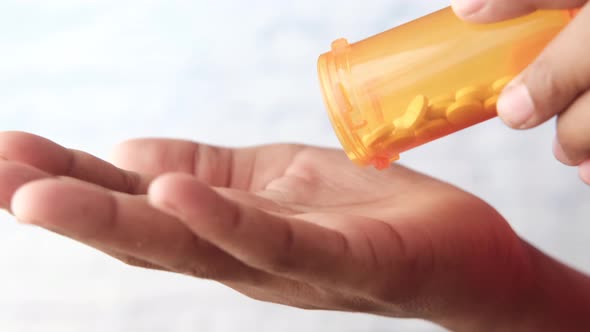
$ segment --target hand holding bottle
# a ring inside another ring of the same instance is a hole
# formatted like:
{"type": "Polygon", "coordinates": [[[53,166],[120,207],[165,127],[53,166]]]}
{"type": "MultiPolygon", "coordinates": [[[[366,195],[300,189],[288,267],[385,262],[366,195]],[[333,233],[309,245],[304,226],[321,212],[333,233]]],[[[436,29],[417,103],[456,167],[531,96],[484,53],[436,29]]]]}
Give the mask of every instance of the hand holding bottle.
{"type": "Polygon", "coordinates": [[[480,23],[496,22],[524,15],[536,10],[551,9],[582,8],[574,19],[544,50],[533,63],[529,66],[505,88],[497,103],[498,114],[509,126],[518,129],[527,129],[536,127],[557,115],[557,133],[554,145],[554,154],[558,160],[568,165],[579,167],[580,177],[590,185],[590,59],[587,53],[590,36],[590,7],[586,6],[587,0],[533,0],[521,1],[499,0],[453,0],[453,9],[460,17],[471,22],[480,23]]]}

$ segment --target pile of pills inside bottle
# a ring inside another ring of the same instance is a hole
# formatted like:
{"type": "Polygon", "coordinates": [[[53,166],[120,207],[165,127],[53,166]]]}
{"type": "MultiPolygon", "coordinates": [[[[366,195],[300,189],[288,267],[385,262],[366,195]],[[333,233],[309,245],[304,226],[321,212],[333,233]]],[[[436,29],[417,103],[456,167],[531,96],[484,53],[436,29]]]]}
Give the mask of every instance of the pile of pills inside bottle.
{"type": "Polygon", "coordinates": [[[421,95],[415,96],[403,114],[392,121],[378,126],[362,137],[362,141],[369,154],[373,151],[403,151],[417,141],[426,141],[439,136],[441,132],[455,130],[490,118],[496,115],[496,104],[500,94],[506,85],[511,81],[513,77],[504,77],[486,86],[471,86],[460,89],[454,93],[444,96],[436,96],[430,100],[427,96],[421,95]]]}
{"type": "Polygon", "coordinates": [[[541,10],[493,24],[470,24],[458,18],[451,6],[439,10],[350,44],[346,38],[335,39],[329,50],[318,57],[318,75],[323,98],[333,129],[347,157],[357,165],[363,167],[370,165],[378,169],[384,169],[399,159],[401,154],[423,145],[493,118],[497,115],[497,103],[501,92],[512,79],[528,67],[546,47],[576,16],[579,10],[541,10]]]}

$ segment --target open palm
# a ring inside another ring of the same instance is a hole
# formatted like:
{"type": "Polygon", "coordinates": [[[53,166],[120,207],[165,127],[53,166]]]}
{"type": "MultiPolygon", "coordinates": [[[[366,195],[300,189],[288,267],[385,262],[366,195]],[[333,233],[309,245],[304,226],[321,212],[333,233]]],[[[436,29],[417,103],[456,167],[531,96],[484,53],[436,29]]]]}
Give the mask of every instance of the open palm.
{"type": "Polygon", "coordinates": [[[355,311],[399,317],[419,317],[441,322],[454,317],[473,317],[488,310],[513,311],[511,296],[529,281],[527,245],[519,239],[495,210],[477,198],[452,186],[399,166],[381,172],[353,166],[341,151],[293,145],[275,145],[241,149],[216,148],[186,141],[155,139],[135,140],[119,145],[114,156],[116,167],[80,151],[69,150],[38,136],[16,132],[0,133],[0,187],[0,203],[22,222],[36,225],[85,243],[133,265],[188,274],[221,282],[253,298],[304,308],[355,311]]]}

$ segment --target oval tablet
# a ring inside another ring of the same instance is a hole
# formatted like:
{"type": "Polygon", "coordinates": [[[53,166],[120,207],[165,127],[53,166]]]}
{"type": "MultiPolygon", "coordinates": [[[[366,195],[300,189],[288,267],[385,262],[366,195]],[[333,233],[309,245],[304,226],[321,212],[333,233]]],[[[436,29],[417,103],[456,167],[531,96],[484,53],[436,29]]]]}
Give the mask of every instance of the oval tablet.
{"type": "Polygon", "coordinates": [[[384,141],[383,145],[389,149],[396,150],[403,150],[415,141],[414,129],[397,129],[393,134],[393,135],[384,141]]]}
{"type": "Polygon", "coordinates": [[[499,95],[494,95],[486,100],[484,103],[484,108],[487,114],[488,113],[497,113],[497,102],[499,98],[499,95]]]}
{"type": "Polygon", "coordinates": [[[435,97],[430,100],[430,106],[441,103],[451,103],[455,101],[455,93],[453,93],[451,94],[443,95],[435,97]]]}
{"type": "Polygon", "coordinates": [[[492,85],[493,92],[498,94],[502,92],[502,91],[510,82],[513,78],[512,76],[507,76],[495,81],[492,85]]]}
{"type": "Polygon", "coordinates": [[[448,101],[444,102],[440,102],[435,104],[431,104],[428,110],[427,111],[427,118],[432,119],[442,119],[446,118],[446,111],[449,106],[453,104],[453,101],[448,101]]]}
{"type": "Polygon", "coordinates": [[[422,95],[418,95],[412,100],[403,116],[402,116],[394,121],[395,128],[400,129],[406,129],[413,128],[424,119],[426,112],[428,104],[428,99],[422,95]]]}
{"type": "Polygon", "coordinates": [[[449,126],[449,122],[443,119],[438,119],[429,121],[419,127],[416,131],[416,136],[420,137],[424,137],[429,139],[437,137],[449,126]]]}
{"type": "Polygon", "coordinates": [[[489,95],[490,94],[488,89],[487,88],[471,86],[472,87],[467,87],[459,90],[456,94],[455,98],[457,101],[466,100],[482,100],[486,99],[489,95]]]}
{"type": "Polygon", "coordinates": [[[468,122],[471,122],[474,118],[481,117],[481,112],[483,111],[483,107],[481,102],[472,100],[468,100],[464,101],[460,101],[456,102],[450,106],[447,110],[447,119],[450,123],[455,124],[464,124],[468,122]]]}
{"type": "Polygon", "coordinates": [[[378,143],[391,136],[395,129],[395,125],[388,123],[390,124],[384,124],[380,126],[375,129],[370,133],[363,136],[362,140],[366,147],[372,147],[378,143]]]}

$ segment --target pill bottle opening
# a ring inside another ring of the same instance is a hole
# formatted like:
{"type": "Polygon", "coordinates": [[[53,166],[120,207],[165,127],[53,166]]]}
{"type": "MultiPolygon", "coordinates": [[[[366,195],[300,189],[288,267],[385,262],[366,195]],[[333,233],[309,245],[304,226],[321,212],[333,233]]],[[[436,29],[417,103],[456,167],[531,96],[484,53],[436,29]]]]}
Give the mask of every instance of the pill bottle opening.
{"type": "Polygon", "coordinates": [[[346,69],[342,67],[342,61],[345,55],[338,52],[338,43],[344,47],[348,45],[345,40],[341,39],[334,42],[332,51],[326,53],[320,56],[318,60],[318,74],[323,98],[329,117],[331,123],[337,136],[349,159],[359,166],[367,166],[366,156],[358,155],[359,151],[362,151],[352,131],[352,124],[350,123],[349,114],[353,111],[351,101],[346,97],[344,89],[346,84],[345,80],[342,76],[346,69]]]}
{"type": "Polygon", "coordinates": [[[571,9],[567,10],[568,13],[571,19],[575,18],[579,12],[580,12],[582,8],[574,8],[576,9],[571,9]]]}

